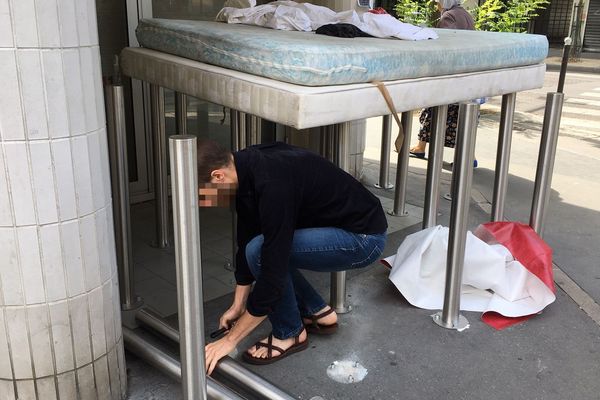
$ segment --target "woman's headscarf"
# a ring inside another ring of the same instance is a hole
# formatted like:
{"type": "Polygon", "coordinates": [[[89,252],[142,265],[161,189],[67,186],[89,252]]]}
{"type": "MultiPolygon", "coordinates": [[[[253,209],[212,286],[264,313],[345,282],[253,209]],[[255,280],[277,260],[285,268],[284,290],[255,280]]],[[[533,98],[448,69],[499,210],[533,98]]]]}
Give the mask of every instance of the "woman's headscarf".
{"type": "Polygon", "coordinates": [[[448,10],[455,6],[456,6],[460,5],[461,1],[459,0],[437,0],[438,4],[439,2],[443,10],[448,10]]]}

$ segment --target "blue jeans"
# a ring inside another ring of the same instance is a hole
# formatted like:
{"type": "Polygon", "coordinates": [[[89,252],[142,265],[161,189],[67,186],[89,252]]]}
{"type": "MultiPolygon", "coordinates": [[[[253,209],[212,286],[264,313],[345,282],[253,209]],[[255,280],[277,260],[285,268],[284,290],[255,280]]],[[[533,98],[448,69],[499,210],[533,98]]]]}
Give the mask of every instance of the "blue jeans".
{"type": "MultiPolygon", "coordinates": [[[[302,316],[310,316],[325,308],[327,304],[323,299],[302,275],[298,269],[303,269],[321,272],[334,272],[362,268],[374,262],[381,254],[384,248],[386,237],[385,233],[371,235],[351,233],[340,228],[312,228],[295,230],[290,256],[287,282],[281,299],[268,316],[272,325],[273,335],[279,339],[284,339],[297,336],[302,332],[303,328],[302,316]]],[[[261,251],[264,240],[263,234],[252,239],[247,245],[245,251],[248,265],[256,280],[259,276],[261,268],[261,251]]]]}

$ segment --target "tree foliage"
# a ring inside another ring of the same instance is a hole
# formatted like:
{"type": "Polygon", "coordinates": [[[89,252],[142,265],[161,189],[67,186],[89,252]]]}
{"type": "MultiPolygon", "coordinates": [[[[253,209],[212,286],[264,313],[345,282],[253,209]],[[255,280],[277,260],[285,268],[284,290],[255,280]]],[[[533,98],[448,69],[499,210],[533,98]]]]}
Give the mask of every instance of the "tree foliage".
{"type": "MultiPolygon", "coordinates": [[[[504,32],[525,32],[529,21],[538,15],[538,12],[547,7],[549,0],[486,0],[483,4],[470,11],[474,17],[476,30],[480,30],[504,32]]],[[[437,19],[436,7],[435,0],[398,0],[395,10],[400,20],[417,25],[435,26],[437,19]]]]}

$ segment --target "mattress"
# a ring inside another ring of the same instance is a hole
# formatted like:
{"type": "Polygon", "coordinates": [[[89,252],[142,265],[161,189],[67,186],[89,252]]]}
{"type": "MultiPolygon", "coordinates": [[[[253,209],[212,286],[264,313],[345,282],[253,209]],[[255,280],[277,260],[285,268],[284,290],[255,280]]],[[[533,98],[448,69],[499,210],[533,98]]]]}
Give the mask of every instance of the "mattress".
{"type": "Polygon", "coordinates": [[[439,40],[406,41],[393,39],[361,38],[341,38],[318,35],[312,32],[278,31],[262,27],[221,23],[217,22],[156,19],[142,19],[137,29],[137,37],[141,46],[190,59],[280,81],[309,86],[335,85],[439,76],[531,65],[543,62],[549,50],[546,36],[526,34],[437,29],[439,40]]]}
{"type": "MultiPolygon", "coordinates": [[[[378,88],[370,83],[364,83],[310,87],[280,81],[212,65],[153,50],[141,48],[125,48],[121,54],[121,67],[125,75],[260,117],[275,122],[300,129],[315,127],[389,114],[389,110],[378,88]]],[[[512,93],[541,87],[544,81],[545,64],[534,65],[449,75],[389,81],[384,82],[398,111],[406,111],[437,105],[454,103],[471,99],[512,93]]]]}

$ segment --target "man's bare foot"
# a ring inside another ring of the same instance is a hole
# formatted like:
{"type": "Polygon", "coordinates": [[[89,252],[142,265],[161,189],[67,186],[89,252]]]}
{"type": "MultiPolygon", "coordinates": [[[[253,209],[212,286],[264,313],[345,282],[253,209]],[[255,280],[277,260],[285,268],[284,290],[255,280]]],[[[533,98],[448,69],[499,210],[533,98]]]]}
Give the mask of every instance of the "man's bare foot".
{"type": "MultiPolygon", "coordinates": [[[[258,347],[257,349],[255,345],[247,350],[247,353],[254,358],[268,359],[268,347],[258,347]]],[[[273,337],[272,342],[272,346],[277,347],[285,351],[294,345],[296,337],[281,340],[273,337]]],[[[306,330],[303,330],[298,337],[298,342],[302,343],[307,340],[307,334],[306,330]]],[[[282,354],[281,352],[273,347],[271,357],[275,358],[282,354]]],[[[262,343],[268,343],[268,337],[260,341],[262,343]]]]}
{"type": "Polygon", "coordinates": [[[410,149],[410,153],[424,153],[426,148],[426,142],[423,142],[419,141],[419,143],[415,146],[411,148],[410,149]]]}

